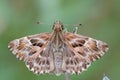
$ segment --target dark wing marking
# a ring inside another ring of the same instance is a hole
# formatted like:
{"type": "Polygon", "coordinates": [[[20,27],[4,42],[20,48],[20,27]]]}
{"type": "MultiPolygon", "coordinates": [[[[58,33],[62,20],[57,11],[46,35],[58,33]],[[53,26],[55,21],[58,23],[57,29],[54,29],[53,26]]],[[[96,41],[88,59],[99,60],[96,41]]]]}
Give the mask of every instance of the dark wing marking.
{"type": "Polygon", "coordinates": [[[100,57],[104,55],[104,54],[108,49],[108,48],[107,44],[101,41],[93,39],[89,37],[84,36],[76,34],[70,33],[67,32],[64,37],[65,37],[66,41],[66,45],[67,43],[68,47],[66,47],[64,51],[63,51],[65,55],[64,62],[63,70],[67,71],[69,73],[80,73],[85,70],[87,69],[91,62],[95,61],[95,60],[100,58],[100,57]]]}
{"type": "Polygon", "coordinates": [[[48,45],[49,39],[51,36],[51,34],[49,33],[43,33],[39,34],[28,36],[18,39],[15,40],[10,42],[8,47],[13,54],[16,55],[17,58],[26,62],[26,66],[32,71],[37,74],[42,73],[47,73],[53,70],[54,69],[53,62],[52,54],[47,54],[49,53],[48,52],[50,53],[50,47],[48,45]],[[49,47],[46,47],[47,46],[49,47]]]}

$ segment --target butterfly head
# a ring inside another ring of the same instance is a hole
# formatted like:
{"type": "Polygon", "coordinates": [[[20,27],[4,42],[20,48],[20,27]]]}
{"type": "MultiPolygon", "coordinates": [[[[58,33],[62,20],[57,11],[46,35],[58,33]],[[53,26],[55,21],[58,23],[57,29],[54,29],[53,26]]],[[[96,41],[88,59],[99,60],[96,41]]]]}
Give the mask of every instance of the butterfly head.
{"type": "Polygon", "coordinates": [[[63,28],[63,24],[59,21],[55,21],[52,29],[55,31],[61,31],[65,28],[63,28]]]}

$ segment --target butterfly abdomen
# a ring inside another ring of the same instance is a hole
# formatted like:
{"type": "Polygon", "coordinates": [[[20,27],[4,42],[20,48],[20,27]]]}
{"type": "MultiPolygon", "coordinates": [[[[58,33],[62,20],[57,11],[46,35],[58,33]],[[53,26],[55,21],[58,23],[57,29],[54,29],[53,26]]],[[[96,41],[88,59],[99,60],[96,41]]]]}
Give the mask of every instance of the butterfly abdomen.
{"type": "Polygon", "coordinates": [[[62,72],[62,62],[63,64],[62,60],[63,61],[62,57],[62,53],[58,51],[57,50],[54,54],[54,63],[55,69],[55,73],[58,77],[62,72]]]}

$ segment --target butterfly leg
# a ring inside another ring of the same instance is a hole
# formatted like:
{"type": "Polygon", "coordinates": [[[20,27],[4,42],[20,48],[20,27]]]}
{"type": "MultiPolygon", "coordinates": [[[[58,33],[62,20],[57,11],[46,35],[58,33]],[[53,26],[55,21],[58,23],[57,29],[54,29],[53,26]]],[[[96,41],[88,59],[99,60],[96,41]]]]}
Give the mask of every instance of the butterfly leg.
{"type": "Polygon", "coordinates": [[[78,30],[78,27],[76,27],[73,29],[73,33],[76,34],[78,30]]]}
{"type": "Polygon", "coordinates": [[[68,32],[66,27],[64,30],[64,33],[68,32]]]}
{"type": "Polygon", "coordinates": [[[70,80],[70,75],[67,71],[65,74],[66,80],[70,80]]]}

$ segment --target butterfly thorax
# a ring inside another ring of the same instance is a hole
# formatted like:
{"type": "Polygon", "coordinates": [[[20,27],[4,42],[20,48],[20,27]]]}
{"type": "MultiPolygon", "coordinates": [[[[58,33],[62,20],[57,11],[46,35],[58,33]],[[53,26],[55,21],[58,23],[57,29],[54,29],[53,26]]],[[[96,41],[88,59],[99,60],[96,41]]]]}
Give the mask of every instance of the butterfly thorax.
{"type": "Polygon", "coordinates": [[[52,43],[55,43],[53,44],[57,46],[62,45],[60,44],[64,42],[64,39],[63,34],[64,36],[63,31],[63,26],[61,22],[60,21],[56,21],[53,26],[53,30],[50,40],[52,43]]]}

